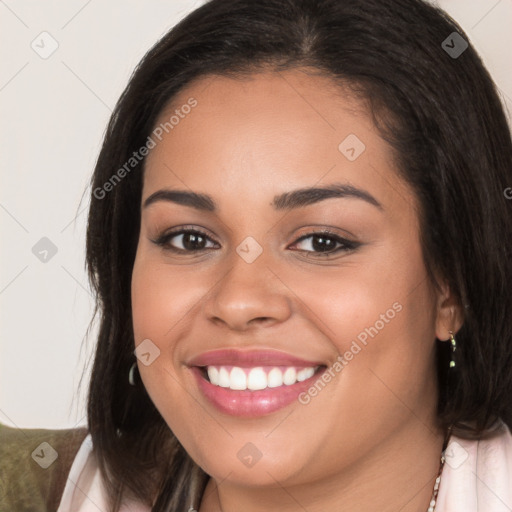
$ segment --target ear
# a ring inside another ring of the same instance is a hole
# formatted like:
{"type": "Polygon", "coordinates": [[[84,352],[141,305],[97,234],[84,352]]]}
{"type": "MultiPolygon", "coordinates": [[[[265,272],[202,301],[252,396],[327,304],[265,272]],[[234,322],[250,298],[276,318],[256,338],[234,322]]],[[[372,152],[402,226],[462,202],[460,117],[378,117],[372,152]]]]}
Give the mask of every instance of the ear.
{"type": "Polygon", "coordinates": [[[437,294],[436,322],[435,326],[436,336],[439,340],[444,341],[448,340],[450,337],[450,331],[452,331],[454,336],[461,327],[463,323],[463,311],[462,306],[456,299],[447,285],[443,284],[437,294]]]}

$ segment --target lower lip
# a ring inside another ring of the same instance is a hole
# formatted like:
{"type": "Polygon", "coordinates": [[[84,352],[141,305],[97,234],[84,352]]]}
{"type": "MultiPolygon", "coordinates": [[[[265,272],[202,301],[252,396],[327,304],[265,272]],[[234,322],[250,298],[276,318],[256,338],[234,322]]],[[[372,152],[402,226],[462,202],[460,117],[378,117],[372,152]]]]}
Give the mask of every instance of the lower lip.
{"type": "Polygon", "coordinates": [[[297,400],[299,395],[310,387],[319,377],[324,372],[322,368],[310,378],[292,385],[285,385],[278,387],[254,391],[248,390],[238,391],[211,384],[204,376],[197,366],[191,368],[198,383],[199,388],[207,399],[219,410],[224,413],[235,416],[251,418],[257,417],[269,414],[285,407],[297,400]]]}

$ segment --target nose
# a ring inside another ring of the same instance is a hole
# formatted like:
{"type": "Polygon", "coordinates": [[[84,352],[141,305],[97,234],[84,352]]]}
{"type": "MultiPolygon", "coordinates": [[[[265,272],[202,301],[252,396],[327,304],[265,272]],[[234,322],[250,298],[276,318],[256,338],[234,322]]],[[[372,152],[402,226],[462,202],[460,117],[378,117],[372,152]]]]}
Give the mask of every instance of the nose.
{"type": "Polygon", "coordinates": [[[204,305],[204,311],[209,321],[239,331],[245,331],[258,326],[271,326],[285,321],[291,316],[291,301],[287,288],[279,278],[269,267],[269,260],[264,256],[265,250],[253,263],[248,263],[233,250],[229,263],[229,268],[209,295],[204,305]]]}

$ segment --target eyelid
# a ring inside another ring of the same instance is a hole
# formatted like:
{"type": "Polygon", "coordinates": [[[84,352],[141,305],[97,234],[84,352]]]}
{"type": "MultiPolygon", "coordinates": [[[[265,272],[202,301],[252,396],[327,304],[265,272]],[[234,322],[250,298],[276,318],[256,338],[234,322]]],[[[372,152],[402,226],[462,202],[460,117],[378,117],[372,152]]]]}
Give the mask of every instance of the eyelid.
{"type": "Polygon", "coordinates": [[[303,226],[300,230],[293,230],[295,231],[304,232],[304,235],[299,235],[299,237],[306,236],[314,234],[323,234],[344,239],[349,239],[355,242],[358,237],[354,234],[347,230],[335,227],[323,225],[314,225],[303,226]]]}

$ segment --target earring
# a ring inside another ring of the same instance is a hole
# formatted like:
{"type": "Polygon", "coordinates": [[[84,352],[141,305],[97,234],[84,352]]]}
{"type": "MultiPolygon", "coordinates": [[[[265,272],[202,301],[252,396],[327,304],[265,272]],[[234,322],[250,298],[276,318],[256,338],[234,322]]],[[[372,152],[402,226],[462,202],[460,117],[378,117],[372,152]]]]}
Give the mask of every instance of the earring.
{"type": "Polygon", "coordinates": [[[135,361],[130,368],[129,373],[128,380],[130,385],[135,386],[134,373],[137,366],[137,364],[135,361]]]}
{"type": "Polygon", "coordinates": [[[450,338],[449,342],[450,341],[452,349],[452,352],[450,364],[450,368],[454,368],[456,365],[455,361],[454,360],[454,353],[456,349],[456,341],[453,335],[453,332],[449,330],[450,338]]]}

